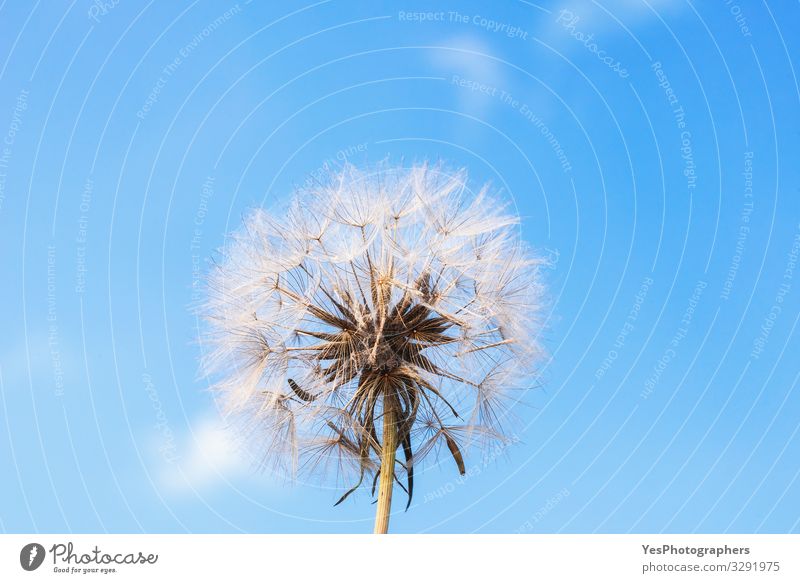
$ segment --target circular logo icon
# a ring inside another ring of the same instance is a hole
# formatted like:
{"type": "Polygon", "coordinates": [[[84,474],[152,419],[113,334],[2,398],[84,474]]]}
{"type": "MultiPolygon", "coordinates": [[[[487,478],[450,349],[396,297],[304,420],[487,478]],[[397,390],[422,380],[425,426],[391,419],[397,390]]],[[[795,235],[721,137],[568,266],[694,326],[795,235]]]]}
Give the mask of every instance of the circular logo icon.
{"type": "Polygon", "coordinates": [[[41,544],[35,543],[29,543],[23,547],[20,553],[20,563],[23,569],[27,571],[32,571],[41,566],[45,558],[45,549],[41,544]]]}

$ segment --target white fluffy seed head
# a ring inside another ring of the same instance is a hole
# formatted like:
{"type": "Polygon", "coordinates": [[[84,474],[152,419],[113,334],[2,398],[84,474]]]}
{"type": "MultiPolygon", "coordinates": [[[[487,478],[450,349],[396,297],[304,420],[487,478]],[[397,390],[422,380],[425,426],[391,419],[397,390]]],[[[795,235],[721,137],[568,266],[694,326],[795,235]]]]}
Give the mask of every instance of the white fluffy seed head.
{"type": "Polygon", "coordinates": [[[425,164],[406,168],[378,167],[366,173],[348,165],[323,183],[297,191],[289,206],[273,213],[258,209],[246,216],[243,226],[230,237],[208,279],[209,297],[202,310],[208,324],[204,370],[211,377],[224,410],[254,441],[259,460],[278,462],[293,471],[311,461],[356,468],[363,475],[378,470],[383,431],[378,420],[388,393],[393,393],[400,420],[398,434],[410,458],[394,471],[405,473],[443,442],[457,461],[476,436],[505,439],[502,423],[508,413],[510,393],[530,385],[540,358],[541,262],[532,255],[519,236],[518,218],[485,189],[470,193],[465,171],[450,172],[425,164]]]}

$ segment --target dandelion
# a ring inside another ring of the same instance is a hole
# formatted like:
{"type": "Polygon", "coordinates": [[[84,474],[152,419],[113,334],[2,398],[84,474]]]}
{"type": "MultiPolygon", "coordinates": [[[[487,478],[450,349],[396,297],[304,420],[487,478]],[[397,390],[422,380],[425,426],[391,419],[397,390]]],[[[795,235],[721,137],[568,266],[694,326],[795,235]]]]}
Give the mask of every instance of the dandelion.
{"type": "Polygon", "coordinates": [[[539,358],[540,264],[519,238],[518,218],[484,188],[475,194],[468,189],[465,171],[447,173],[440,167],[391,168],[384,164],[367,173],[348,165],[319,184],[299,190],[288,207],[274,213],[255,209],[228,242],[208,279],[209,297],[203,311],[209,326],[204,364],[225,413],[250,439],[264,464],[274,463],[290,471],[334,467],[352,480],[336,505],[362,486],[377,490],[375,533],[387,532],[394,485],[405,491],[408,507],[413,499],[414,472],[428,456],[442,454],[451,457],[459,474],[465,474],[465,451],[508,439],[505,429],[514,390],[530,382],[539,358]]]}

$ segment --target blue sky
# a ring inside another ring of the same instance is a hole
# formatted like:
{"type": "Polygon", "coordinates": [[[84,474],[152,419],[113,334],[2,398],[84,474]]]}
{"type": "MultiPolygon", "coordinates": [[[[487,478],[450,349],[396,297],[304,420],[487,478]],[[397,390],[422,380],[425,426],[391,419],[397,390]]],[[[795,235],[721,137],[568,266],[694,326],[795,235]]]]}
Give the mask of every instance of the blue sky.
{"type": "Polygon", "coordinates": [[[10,0],[0,4],[0,235],[2,326],[0,341],[0,529],[7,532],[370,532],[373,508],[365,491],[334,508],[343,485],[257,473],[231,443],[198,368],[197,322],[189,310],[210,258],[249,207],[272,205],[330,164],[437,160],[468,169],[475,185],[489,181],[519,209],[524,237],[551,260],[545,342],[550,356],[539,384],[516,410],[515,445],[484,458],[469,458],[463,480],[447,458],[419,473],[414,505],[391,519],[393,532],[800,532],[800,398],[798,394],[800,207],[798,48],[799,7],[792,3],[698,2],[438,2],[435,13],[423,2],[146,3],[77,1],[56,6],[10,0]]]}

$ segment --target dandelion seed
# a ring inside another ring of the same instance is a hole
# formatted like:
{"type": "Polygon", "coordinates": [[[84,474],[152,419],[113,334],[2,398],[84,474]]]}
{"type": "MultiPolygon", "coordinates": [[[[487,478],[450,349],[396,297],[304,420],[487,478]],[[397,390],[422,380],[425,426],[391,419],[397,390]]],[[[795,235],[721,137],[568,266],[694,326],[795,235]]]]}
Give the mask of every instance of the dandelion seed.
{"type": "Polygon", "coordinates": [[[420,165],[407,169],[380,166],[369,174],[348,165],[323,183],[299,191],[285,212],[271,214],[258,209],[245,218],[243,227],[231,237],[209,278],[209,299],[204,306],[210,350],[203,362],[227,414],[253,439],[264,462],[280,464],[293,471],[332,464],[353,470],[353,481],[336,505],[362,486],[379,487],[375,532],[386,532],[394,483],[405,491],[411,504],[415,470],[431,452],[448,452],[460,474],[465,474],[464,456],[471,446],[506,439],[502,425],[508,414],[507,391],[529,383],[539,359],[540,265],[518,236],[518,219],[484,189],[474,196],[468,192],[466,172],[446,173],[442,168],[420,165]]]}

